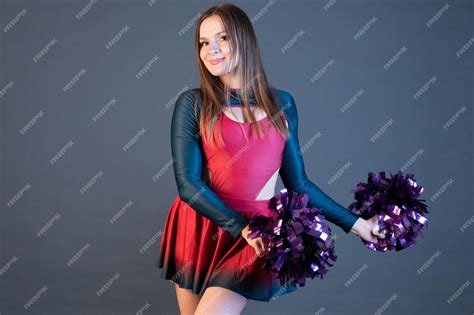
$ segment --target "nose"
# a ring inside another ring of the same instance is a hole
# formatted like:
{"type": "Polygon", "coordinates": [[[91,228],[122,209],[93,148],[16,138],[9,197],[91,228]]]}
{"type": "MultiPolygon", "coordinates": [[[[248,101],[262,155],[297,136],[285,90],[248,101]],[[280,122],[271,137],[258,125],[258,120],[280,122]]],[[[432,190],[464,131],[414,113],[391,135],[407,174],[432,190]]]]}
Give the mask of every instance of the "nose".
{"type": "Polygon", "coordinates": [[[208,53],[213,54],[218,53],[220,50],[219,45],[214,41],[212,41],[209,46],[208,53]]]}

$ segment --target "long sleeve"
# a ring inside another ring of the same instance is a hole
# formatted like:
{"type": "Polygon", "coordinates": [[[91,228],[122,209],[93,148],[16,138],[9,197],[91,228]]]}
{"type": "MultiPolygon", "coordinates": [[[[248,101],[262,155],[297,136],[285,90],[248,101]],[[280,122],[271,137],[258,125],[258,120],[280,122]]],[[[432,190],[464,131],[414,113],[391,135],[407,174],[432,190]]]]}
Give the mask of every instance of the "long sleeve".
{"type": "Polygon", "coordinates": [[[198,89],[192,89],[183,92],[177,99],[173,113],[171,127],[171,142],[174,174],[180,198],[198,212],[231,234],[233,238],[237,238],[240,234],[243,228],[249,223],[247,219],[239,213],[225,204],[201,179],[203,155],[203,150],[198,122],[194,109],[195,97],[198,102],[198,107],[200,112],[200,98],[198,89]]]}
{"type": "Polygon", "coordinates": [[[351,212],[335,201],[325,193],[316,185],[308,179],[306,174],[303,160],[300,150],[298,136],[298,115],[295,102],[291,94],[280,89],[280,102],[282,102],[283,110],[288,121],[290,136],[287,141],[284,149],[282,163],[279,173],[286,189],[295,191],[299,193],[306,192],[309,197],[308,206],[315,206],[321,209],[327,220],[335,224],[341,228],[347,233],[349,233],[353,225],[359,217],[351,212]]]}

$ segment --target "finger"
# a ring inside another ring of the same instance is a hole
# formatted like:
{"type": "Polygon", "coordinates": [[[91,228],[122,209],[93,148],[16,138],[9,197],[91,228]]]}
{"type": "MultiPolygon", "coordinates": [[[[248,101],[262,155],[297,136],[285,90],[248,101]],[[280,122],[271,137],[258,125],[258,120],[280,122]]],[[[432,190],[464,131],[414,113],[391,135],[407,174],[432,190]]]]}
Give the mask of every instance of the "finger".
{"type": "Polygon", "coordinates": [[[264,251],[264,249],[263,242],[259,239],[258,241],[257,239],[258,254],[259,256],[263,255],[264,251]]]}
{"type": "Polygon", "coordinates": [[[380,233],[380,228],[378,224],[377,223],[373,225],[371,231],[372,234],[377,235],[380,233]]]}
{"type": "Polygon", "coordinates": [[[264,250],[268,250],[270,246],[269,247],[269,243],[268,240],[266,240],[262,239],[262,242],[264,246],[264,250]]]}

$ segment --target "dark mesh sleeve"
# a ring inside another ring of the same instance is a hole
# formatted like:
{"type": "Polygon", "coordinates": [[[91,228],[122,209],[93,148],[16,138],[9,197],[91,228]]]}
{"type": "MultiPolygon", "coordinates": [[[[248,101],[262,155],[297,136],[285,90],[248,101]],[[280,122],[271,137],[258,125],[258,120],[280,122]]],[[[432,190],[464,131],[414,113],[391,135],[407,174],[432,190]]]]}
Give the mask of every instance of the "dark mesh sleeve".
{"type": "Polygon", "coordinates": [[[335,224],[341,228],[347,233],[349,233],[353,225],[359,217],[332,199],[316,185],[308,179],[305,170],[303,159],[300,152],[298,133],[298,115],[295,102],[290,93],[280,90],[280,102],[283,102],[282,107],[288,122],[290,135],[285,145],[282,163],[279,173],[286,189],[295,191],[299,193],[306,192],[309,197],[308,205],[317,207],[321,209],[327,220],[335,224]]]}
{"type": "Polygon", "coordinates": [[[172,118],[171,131],[171,140],[173,164],[174,173],[180,198],[199,213],[230,233],[234,239],[241,235],[240,234],[243,228],[248,224],[248,220],[239,213],[225,204],[201,179],[203,152],[197,117],[194,110],[195,97],[199,101],[195,88],[184,92],[180,95],[176,101],[172,118]]]}

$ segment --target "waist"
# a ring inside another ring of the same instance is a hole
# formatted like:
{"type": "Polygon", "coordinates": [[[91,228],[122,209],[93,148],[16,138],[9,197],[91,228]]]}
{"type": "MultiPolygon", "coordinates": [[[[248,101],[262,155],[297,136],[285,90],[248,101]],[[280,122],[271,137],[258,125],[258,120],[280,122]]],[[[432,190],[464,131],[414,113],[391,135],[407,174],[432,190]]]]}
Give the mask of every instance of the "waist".
{"type": "Polygon", "coordinates": [[[276,213],[268,208],[270,199],[264,199],[260,200],[239,198],[227,195],[220,193],[216,193],[219,198],[221,198],[224,203],[231,208],[232,208],[241,214],[247,217],[253,216],[258,214],[266,216],[274,216],[276,213]]]}

